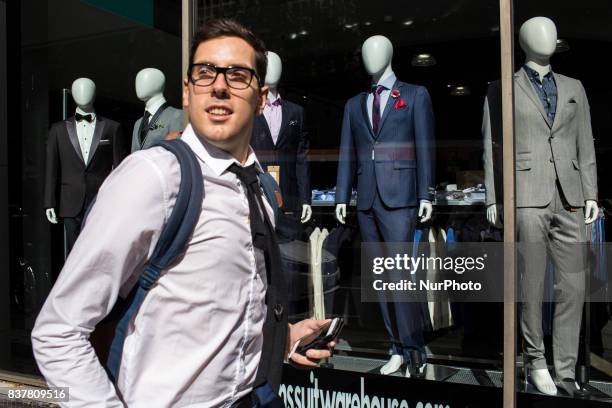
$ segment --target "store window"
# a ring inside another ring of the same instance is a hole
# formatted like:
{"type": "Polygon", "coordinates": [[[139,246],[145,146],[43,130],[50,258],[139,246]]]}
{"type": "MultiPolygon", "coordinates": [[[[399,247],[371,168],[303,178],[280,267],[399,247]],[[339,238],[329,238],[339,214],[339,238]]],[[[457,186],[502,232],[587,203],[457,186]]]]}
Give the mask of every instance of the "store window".
{"type": "MultiPolygon", "coordinates": [[[[2,153],[2,197],[8,199],[7,228],[2,228],[2,251],[9,251],[1,275],[2,300],[0,370],[39,375],[31,350],[30,333],[37,315],[62,266],[76,236],[85,210],[106,176],[129,153],[182,126],[181,83],[183,75],[181,65],[181,2],[169,0],[142,0],[127,2],[100,0],[42,1],[2,2],[4,37],[6,58],[1,58],[6,67],[7,88],[2,87],[3,97],[7,95],[7,121],[1,120],[3,128],[2,153]],[[139,128],[146,109],[157,126],[139,128]],[[155,117],[161,106],[164,113],[155,117]]],[[[117,197],[117,205],[121,206],[124,197],[117,197]]]]}
{"type": "Polygon", "coordinates": [[[609,115],[611,87],[602,78],[607,74],[605,67],[595,62],[610,50],[609,5],[599,1],[585,1],[579,5],[545,1],[533,2],[515,1],[515,110],[516,224],[518,256],[518,289],[520,305],[517,324],[519,389],[525,399],[538,393],[581,399],[601,400],[610,398],[610,344],[607,334],[610,322],[606,233],[611,189],[605,181],[610,169],[609,115]]]}
{"type": "MultiPolygon", "coordinates": [[[[281,189],[292,204],[286,208],[282,247],[291,298],[290,320],[308,317],[343,317],[345,323],[335,355],[326,366],[350,372],[354,381],[352,388],[325,370],[303,378],[288,369],[283,396],[288,404],[295,402],[297,388],[318,386],[321,390],[359,392],[359,377],[366,376],[365,389],[417,403],[432,390],[406,395],[399,380],[406,376],[430,379],[422,387],[441,382],[481,387],[494,406],[501,401],[501,362],[503,338],[503,312],[499,297],[468,302],[458,301],[444,292],[424,291],[422,299],[395,299],[391,293],[382,301],[364,292],[362,278],[365,247],[375,242],[402,242],[431,257],[447,253],[455,244],[501,242],[502,230],[488,224],[485,202],[483,152],[483,108],[489,85],[500,78],[499,4],[495,1],[463,2],[420,2],[417,6],[385,1],[373,3],[317,1],[266,2],[250,7],[238,1],[198,1],[198,23],[213,17],[235,17],[262,37],[270,51],[267,83],[273,88],[269,111],[281,110],[280,130],[271,115],[257,118],[251,144],[270,172],[279,173],[281,189]],[[431,202],[432,219],[419,222],[430,206],[424,200],[431,202]],[[304,217],[304,203],[312,210],[312,218],[304,217]],[[372,85],[383,85],[378,97],[372,85]]],[[[433,267],[428,276],[434,282],[437,271],[433,267]]],[[[497,271],[501,283],[503,267],[497,271]]],[[[446,396],[435,403],[450,401],[446,396]]]]}

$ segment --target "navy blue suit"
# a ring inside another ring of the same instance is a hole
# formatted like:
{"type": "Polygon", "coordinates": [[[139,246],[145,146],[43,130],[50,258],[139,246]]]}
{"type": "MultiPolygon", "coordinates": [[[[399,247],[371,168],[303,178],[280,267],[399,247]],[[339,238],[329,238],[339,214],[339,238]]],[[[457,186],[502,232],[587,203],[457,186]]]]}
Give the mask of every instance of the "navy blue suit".
{"type": "Polygon", "coordinates": [[[251,140],[251,145],[261,165],[265,168],[271,165],[280,165],[280,180],[279,184],[283,200],[283,210],[292,211],[300,215],[303,204],[311,205],[310,172],[308,158],[309,142],[308,135],[304,127],[304,111],[302,107],[286,100],[282,100],[282,122],[276,145],[273,141],[269,127],[263,114],[255,118],[251,140]]]}
{"type": "MultiPolygon", "coordinates": [[[[392,89],[399,91],[399,96],[390,95],[382,113],[378,135],[373,133],[367,108],[367,93],[362,93],[348,100],[344,112],[336,190],[336,203],[349,203],[355,172],[357,176],[357,214],[363,242],[413,242],[419,200],[433,200],[434,176],[434,118],[430,97],[425,87],[395,81],[392,89]]],[[[381,293],[381,308],[385,324],[393,343],[393,353],[402,355],[408,361],[411,349],[424,350],[423,329],[426,325],[421,304],[395,301],[388,298],[391,294],[381,293]]]]}

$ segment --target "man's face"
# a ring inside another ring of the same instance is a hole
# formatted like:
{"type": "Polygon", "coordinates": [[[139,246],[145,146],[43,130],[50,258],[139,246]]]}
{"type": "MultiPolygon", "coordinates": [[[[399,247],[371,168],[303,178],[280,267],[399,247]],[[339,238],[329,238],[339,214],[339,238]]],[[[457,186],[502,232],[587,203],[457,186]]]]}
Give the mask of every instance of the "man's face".
{"type": "MultiPolygon", "coordinates": [[[[213,84],[206,86],[196,86],[185,78],[183,93],[183,106],[188,110],[190,122],[197,135],[221,149],[234,153],[236,149],[248,146],[251,135],[254,116],[260,114],[263,110],[267,93],[267,87],[260,88],[255,76],[247,89],[234,89],[229,87],[225,80],[224,75],[220,73],[213,84]]],[[[207,63],[218,67],[239,66],[255,69],[255,51],[247,42],[237,37],[221,37],[200,43],[194,56],[193,63],[207,63]]]]}

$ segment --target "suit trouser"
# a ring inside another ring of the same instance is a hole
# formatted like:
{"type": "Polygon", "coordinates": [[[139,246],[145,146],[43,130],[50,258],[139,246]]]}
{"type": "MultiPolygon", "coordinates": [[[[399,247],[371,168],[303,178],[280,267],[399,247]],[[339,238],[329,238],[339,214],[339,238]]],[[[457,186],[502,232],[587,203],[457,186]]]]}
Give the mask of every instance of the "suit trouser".
{"type": "MultiPolygon", "coordinates": [[[[395,293],[389,294],[384,291],[378,291],[383,319],[387,330],[391,338],[393,350],[393,354],[403,355],[406,361],[410,361],[410,351],[417,349],[424,355],[423,323],[422,318],[422,305],[417,302],[403,302],[388,298],[395,293]]],[[[368,211],[358,211],[357,215],[363,242],[413,242],[417,213],[417,207],[410,207],[394,209],[387,207],[382,201],[377,191],[372,207],[368,211]]],[[[381,246],[381,251],[385,250],[381,246]]]]}
{"type": "Polygon", "coordinates": [[[547,368],[545,357],[542,322],[542,302],[545,292],[546,273],[549,256],[552,262],[554,271],[554,294],[555,308],[553,324],[553,354],[555,373],[558,379],[575,378],[575,366],[577,358],[585,287],[585,263],[586,259],[584,249],[585,235],[584,212],[583,208],[570,208],[565,200],[558,184],[553,199],[546,207],[534,208],[516,208],[518,241],[522,243],[520,249],[523,254],[519,261],[521,300],[521,324],[528,367],[536,369],[547,368]]]}
{"type": "Polygon", "coordinates": [[[66,218],[63,219],[63,223],[65,228],[66,240],[66,253],[69,254],[73,247],[81,231],[82,216],[80,215],[76,217],[66,218]]]}

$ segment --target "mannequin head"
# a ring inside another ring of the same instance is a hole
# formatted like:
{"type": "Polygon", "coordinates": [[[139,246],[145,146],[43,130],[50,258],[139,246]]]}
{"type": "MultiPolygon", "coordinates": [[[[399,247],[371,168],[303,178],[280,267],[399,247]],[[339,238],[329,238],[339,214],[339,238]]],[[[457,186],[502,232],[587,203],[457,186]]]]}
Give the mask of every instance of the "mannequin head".
{"type": "Polygon", "coordinates": [[[266,52],[267,60],[267,71],[265,79],[265,85],[269,86],[270,88],[275,89],[280,81],[281,76],[282,72],[282,63],[279,55],[271,51],[266,52]]]}
{"type": "Polygon", "coordinates": [[[72,83],[71,92],[73,98],[77,106],[82,109],[91,108],[95,99],[96,88],[95,84],[91,79],[87,78],[78,78],[72,83]]]}
{"type": "Polygon", "coordinates": [[[153,68],[145,68],[138,72],[135,82],[136,95],[141,101],[146,102],[154,96],[163,94],[165,83],[165,75],[159,69],[153,68]]]}
{"type": "Polygon", "coordinates": [[[550,57],[554,54],[557,43],[557,30],[553,21],[546,17],[535,17],[528,20],[521,26],[519,36],[519,43],[526,55],[527,61],[533,61],[543,65],[548,64],[550,57]]]}
{"type": "Polygon", "coordinates": [[[376,35],[369,38],[363,43],[362,50],[362,59],[366,70],[371,76],[380,77],[385,71],[390,70],[393,53],[393,47],[391,41],[385,37],[380,35],[376,35]]]}

